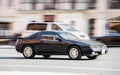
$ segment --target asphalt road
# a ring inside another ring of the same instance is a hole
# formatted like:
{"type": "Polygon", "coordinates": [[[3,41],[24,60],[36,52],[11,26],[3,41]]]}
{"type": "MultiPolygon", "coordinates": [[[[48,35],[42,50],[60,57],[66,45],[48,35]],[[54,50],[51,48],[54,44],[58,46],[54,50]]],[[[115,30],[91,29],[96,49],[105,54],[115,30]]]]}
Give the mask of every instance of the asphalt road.
{"type": "Polygon", "coordinates": [[[0,48],[0,71],[14,71],[31,72],[47,72],[64,73],[82,74],[99,75],[120,75],[120,48],[118,47],[116,48],[108,48],[108,54],[100,56],[95,60],[90,60],[85,57],[84,57],[80,60],[71,60],[67,57],[69,56],[53,56],[48,59],[45,59],[41,56],[37,56],[33,59],[24,59],[23,55],[15,51],[15,49],[4,48],[0,48]]]}

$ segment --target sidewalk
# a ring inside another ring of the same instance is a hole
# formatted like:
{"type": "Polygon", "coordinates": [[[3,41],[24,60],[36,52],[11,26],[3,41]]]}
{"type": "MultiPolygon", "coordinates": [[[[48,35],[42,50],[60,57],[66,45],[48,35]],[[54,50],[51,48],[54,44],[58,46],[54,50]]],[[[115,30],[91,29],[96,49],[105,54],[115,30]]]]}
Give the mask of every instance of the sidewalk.
{"type": "Polygon", "coordinates": [[[15,49],[15,46],[13,45],[0,45],[0,49],[15,49]]]}

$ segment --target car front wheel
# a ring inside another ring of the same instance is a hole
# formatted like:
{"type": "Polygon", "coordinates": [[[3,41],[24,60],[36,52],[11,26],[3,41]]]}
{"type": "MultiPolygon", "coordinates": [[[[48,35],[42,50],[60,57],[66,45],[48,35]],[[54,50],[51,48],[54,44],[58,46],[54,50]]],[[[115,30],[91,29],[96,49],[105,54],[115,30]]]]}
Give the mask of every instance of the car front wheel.
{"type": "Polygon", "coordinates": [[[86,56],[90,59],[95,59],[99,56],[86,56]]]}
{"type": "Polygon", "coordinates": [[[25,45],[27,46],[24,46],[23,51],[23,56],[26,58],[30,58],[28,59],[33,58],[34,58],[35,54],[33,47],[29,45],[25,45]]]}
{"type": "Polygon", "coordinates": [[[81,59],[81,52],[79,47],[75,46],[71,46],[69,49],[69,52],[68,52],[70,59],[71,59],[75,60],[76,58],[76,60],[81,59]]]}

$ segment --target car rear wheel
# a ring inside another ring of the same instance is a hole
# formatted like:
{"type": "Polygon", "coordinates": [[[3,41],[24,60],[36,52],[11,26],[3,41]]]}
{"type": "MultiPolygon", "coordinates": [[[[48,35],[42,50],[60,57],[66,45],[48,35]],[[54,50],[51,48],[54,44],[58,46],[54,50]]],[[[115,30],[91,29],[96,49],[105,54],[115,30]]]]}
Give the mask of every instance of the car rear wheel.
{"type": "Polygon", "coordinates": [[[33,47],[29,45],[25,45],[27,46],[24,46],[23,51],[23,56],[26,58],[30,58],[28,59],[33,58],[34,58],[35,54],[33,47]]]}
{"type": "Polygon", "coordinates": [[[79,48],[76,46],[71,46],[69,49],[68,56],[69,54],[69,58],[74,60],[77,59],[75,60],[81,59],[81,53],[80,48],[79,48]]]}
{"type": "Polygon", "coordinates": [[[48,57],[49,59],[50,55],[42,55],[43,57],[47,59],[48,57]]]}
{"type": "Polygon", "coordinates": [[[95,59],[99,56],[86,56],[90,59],[95,59]]]}

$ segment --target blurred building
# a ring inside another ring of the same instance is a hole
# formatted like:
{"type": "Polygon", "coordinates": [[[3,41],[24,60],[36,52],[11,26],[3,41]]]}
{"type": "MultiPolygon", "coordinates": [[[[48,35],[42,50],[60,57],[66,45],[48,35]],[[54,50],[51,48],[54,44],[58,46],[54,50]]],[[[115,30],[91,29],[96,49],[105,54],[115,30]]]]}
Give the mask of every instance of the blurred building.
{"type": "MultiPolygon", "coordinates": [[[[116,29],[116,25],[117,26],[120,26],[120,17],[119,19],[120,13],[120,0],[91,0],[90,6],[88,7],[89,9],[87,10],[87,14],[86,14],[88,19],[89,25],[90,30],[89,28],[90,35],[98,36],[102,36],[107,34],[108,32],[108,30],[114,29],[114,26],[116,29]]],[[[118,27],[118,30],[116,31],[120,30],[120,27],[118,27]]]]}
{"type": "Polygon", "coordinates": [[[115,19],[120,17],[120,1],[118,0],[0,0],[0,37],[7,37],[17,33],[21,33],[24,28],[26,23],[32,21],[37,21],[56,22],[61,22],[71,24],[77,28],[77,29],[87,33],[91,35],[92,36],[101,36],[106,34],[106,29],[110,28],[109,27],[109,26],[113,26],[117,21],[117,25],[120,25],[120,19],[118,20],[115,19]],[[108,26],[106,25],[110,25],[108,26]]]}

